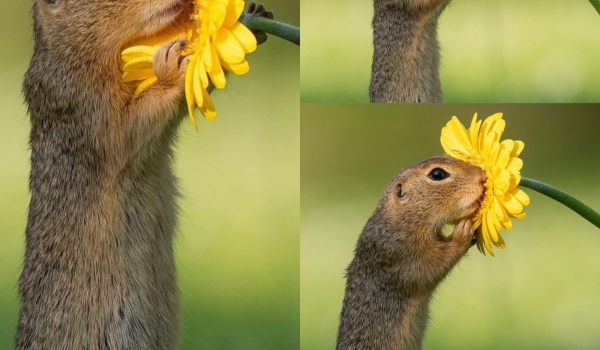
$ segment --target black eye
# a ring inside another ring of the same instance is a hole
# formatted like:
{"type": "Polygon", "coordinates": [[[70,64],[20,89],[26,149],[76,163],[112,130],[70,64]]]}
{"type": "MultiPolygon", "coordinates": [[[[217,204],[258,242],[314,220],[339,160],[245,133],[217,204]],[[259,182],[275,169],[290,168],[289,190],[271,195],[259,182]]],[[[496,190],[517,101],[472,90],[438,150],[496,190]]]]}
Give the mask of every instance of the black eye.
{"type": "Polygon", "coordinates": [[[61,2],[61,0],[44,0],[47,5],[51,8],[55,8],[59,6],[61,2]]]}
{"type": "Polygon", "coordinates": [[[428,177],[433,180],[436,181],[440,181],[445,179],[451,175],[446,172],[446,171],[440,168],[435,168],[429,173],[428,177]]]}

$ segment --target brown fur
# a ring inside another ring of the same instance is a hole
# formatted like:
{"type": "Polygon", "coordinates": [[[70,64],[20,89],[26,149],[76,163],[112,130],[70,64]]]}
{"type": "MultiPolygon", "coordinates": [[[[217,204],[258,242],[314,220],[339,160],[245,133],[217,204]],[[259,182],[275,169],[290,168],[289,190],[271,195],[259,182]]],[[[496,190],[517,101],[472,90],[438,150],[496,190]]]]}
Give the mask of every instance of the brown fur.
{"type": "Polygon", "coordinates": [[[438,17],[451,0],[374,0],[373,35],[374,50],[371,79],[369,93],[371,102],[400,102],[404,103],[427,102],[442,102],[443,98],[439,76],[439,65],[440,57],[437,36],[437,27],[438,17]]]}
{"type": "Polygon", "coordinates": [[[360,235],[355,251],[355,256],[348,269],[346,290],[337,341],[337,350],[373,350],[420,349],[428,318],[428,304],[436,287],[472,245],[473,235],[470,218],[478,207],[484,187],[485,172],[474,166],[447,156],[431,158],[401,171],[388,186],[378,206],[360,235]],[[427,176],[434,168],[442,168],[451,175],[442,181],[434,181],[427,176]],[[457,223],[451,237],[442,236],[442,227],[449,223],[457,223]]]}
{"type": "Polygon", "coordinates": [[[143,35],[150,35],[171,25],[173,18],[155,16],[180,0],[134,0],[122,1],[100,0],[62,0],[53,5],[44,0],[36,0],[33,8],[35,41],[34,54],[24,82],[24,93],[31,121],[30,146],[32,151],[30,181],[31,199],[27,224],[25,261],[19,285],[21,308],[15,342],[18,349],[174,349],[178,331],[178,297],[172,244],[176,222],[176,183],[171,168],[174,138],[185,111],[183,100],[183,80],[187,60],[177,62],[183,42],[171,42],[161,48],[153,60],[159,81],[136,98],[132,97],[134,87],[121,81],[120,52],[125,43],[143,35]]]}

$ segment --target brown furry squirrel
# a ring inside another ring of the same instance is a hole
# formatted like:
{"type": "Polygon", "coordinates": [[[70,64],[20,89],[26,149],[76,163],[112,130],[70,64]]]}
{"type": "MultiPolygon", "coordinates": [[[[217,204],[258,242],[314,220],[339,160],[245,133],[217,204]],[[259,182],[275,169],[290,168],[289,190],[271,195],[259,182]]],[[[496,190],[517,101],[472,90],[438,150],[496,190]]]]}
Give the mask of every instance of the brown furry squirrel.
{"type": "MultiPolygon", "coordinates": [[[[158,81],[137,97],[133,97],[134,87],[122,82],[120,68],[120,52],[127,43],[174,27],[181,18],[187,19],[193,5],[190,1],[172,0],[136,0],[118,1],[96,0],[35,0],[33,5],[34,53],[25,78],[23,89],[31,122],[30,144],[31,148],[30,203],[26,235],[25,261],[19,284],[21,307],[15,341],[16,349],[120,349],[175,349],[178,331],[178,296],[172,243],[176,224],[176,180],[172,172],[173,145],[177,130],[186,110],[183,89],[187,60],[180,60],[180,54],[186,39],[165,43],[158,51],[153,62],[158,81]]],[[[269,16],[263,6],[249,6],[251,15],[269,16]]]]}
{"type": "Polygon", "coordinates": [[[439,65],[440,57],[437,36],[437,27],[438,17],[451,0],[374,0],[374,15],[372,23],[374,48],[371,78],[369,92],[371,102],[400,102],[404,103],[429,102],[442,102],[443,98],[439,76],[439,65]]]}
{"type": "Polygon", "coordinates": [[[402,170],[387,187],[378,206],[362,231],[355,249],[355,257],[348,268],[346,289],[337,341],[337,350],[377,350],[420,349],[428,318],[428,305],[434,290],[473,244],[474,233],[470,219],[479,207],[483,198],[486,176],[484,171],[472,165],[448,156],[434,157],[402,170]],[[456,224],[453,233],[447,238],[442,233],[442,227],[450,223],[456,224]]]}

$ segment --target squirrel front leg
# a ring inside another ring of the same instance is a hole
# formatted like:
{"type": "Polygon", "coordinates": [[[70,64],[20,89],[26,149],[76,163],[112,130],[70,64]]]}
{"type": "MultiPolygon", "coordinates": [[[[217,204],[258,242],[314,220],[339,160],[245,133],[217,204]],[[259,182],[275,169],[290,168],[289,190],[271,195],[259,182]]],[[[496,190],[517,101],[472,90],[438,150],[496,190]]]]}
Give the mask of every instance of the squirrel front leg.
{"type": "Polygon", "coordinates": [[[448,237],[448,241],[442,243],[435,255],[438,260],[437,264],[446,268],[444,272],[440,277],[440,281],[464,255],[474,243],[473,239],[474,233],[471,219],[463,219],[458,223],[456,224],[451,235],[448,237]]]}
{"type": "Polygon", "coordinates": [[[473,244],[473,239],[474,231],[472,227],[472,223],[470,219],[464,219],[455,225],[453,232],[448,238],[442,239],[432,237],[432,244],[428,245],[427,249],[422,251],[411,262],[407,264],[411,271],[421,271],[417,274],[409,274],[416,279],[408,281],[415,285],[420,285],[428,292],[432,291],[446,276],[464,255],[473,244]]]}
{"type": "Polygon", "coordinates": [[[180,56],[187,38],[183,37],[175,41],[168,42],[158,49],[153,58],[153,65],[157,81],[132,100],[125,108],[125,112],[121,120],[116,121],[116,125],[113,136],[125,142],[124,151],[134,155],[150,139],[159,135],[174,119],[183,116],[183,105],[185,74],[189,61],[187,57],[180,61],[180,56]]]}

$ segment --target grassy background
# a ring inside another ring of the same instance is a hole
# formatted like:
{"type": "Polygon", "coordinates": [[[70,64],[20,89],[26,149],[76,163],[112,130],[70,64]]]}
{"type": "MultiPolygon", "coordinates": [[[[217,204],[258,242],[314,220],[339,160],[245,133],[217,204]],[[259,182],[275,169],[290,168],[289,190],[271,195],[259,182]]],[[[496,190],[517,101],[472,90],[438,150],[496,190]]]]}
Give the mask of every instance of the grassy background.
{"type": "MultiPolygon", "coordinates": [[[[251,72],[243,77],[233,77],[228,80],[228,88],[213,95],[219,114],[218,120],[213,123],[202,120],[197,134],[189,122],[183,124],[177,154],[176,172],[181,179],[182,194],[179,235],[176,250],[182,301],[182,318],[181,349],[295,349],[299,342],[299,249],[298,245],[299,207],[299,48],[276,38],[271,38],[249,58],[251,72]]],[[[0,349],[10,349],[18,315],[17,280],[20,272],[24,245],[24,231],[29,196],[27,188],[28,166],[28,119],[20,92],[22,77],[28,65],[32,47],[29,9],[32,1],[0,1],[0,173],[0,349]]],[[[268,5],[278,20],[299,25],[298,1],[270,0],[268,5]]]]}
{"type": "MultiPolygon", "coordinates": [[[[379,201],[382,192],[394,175],[403,168],[429,157],[444,153],[439,141],[441,128],[456,114],[464,124],[469,124],[474,111],[484,118],[498,111],[504,112],[507,125],[504,137],[525,141],[523,176],[546,182],[568,192],[594,208],[600,210],[600,186],[598,182],[600,151],[600,105],[307,105],[301,106],[301,350],[334,349],[345,284],[344,272],[352,258],[357,237],[379,201]]],[[[425,349],[597,349],[600,342],[600,257],[600,230],[560,204],[531,190],[525,189],[532,199],[525,220],[513,220],[514,229],[503,232],[506,250],[495,249],[496,257],[484,256],[474,248],[438,289],[431,305],[431,318],[424,345],[425,349]]]]}
{"type": "MultiPolygon", "coordinates": [[[[454,0],[440,17],[439,36],[442,49],[441,78],[446,102],[577,102],[600,101],[600,64],[600,53],[597,34],[600,30],[600,17],[587,0],[506,0],[500,1],[454,0]]],[[[301,102],[367,102],[372,53],[372,1],[322,0],[302,0],[303,47],[301,53],[301,102]]]]}

